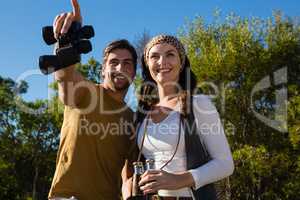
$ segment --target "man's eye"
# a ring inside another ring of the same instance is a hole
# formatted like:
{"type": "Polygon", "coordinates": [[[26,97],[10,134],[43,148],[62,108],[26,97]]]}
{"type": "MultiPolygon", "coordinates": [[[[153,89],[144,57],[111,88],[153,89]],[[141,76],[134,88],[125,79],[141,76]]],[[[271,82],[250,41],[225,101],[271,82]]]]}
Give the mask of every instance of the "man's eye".
{"type": "Polygon", "coordinates": [[[113,66],[115,66],[119,63],[117,61],[113,61],[109,63],[113,66]]]}
{"type": "Polygon", "coordinates": [[[131,62],[124,62],[124,65],[127,66],[128,66],[132,64],[131,62]]]}

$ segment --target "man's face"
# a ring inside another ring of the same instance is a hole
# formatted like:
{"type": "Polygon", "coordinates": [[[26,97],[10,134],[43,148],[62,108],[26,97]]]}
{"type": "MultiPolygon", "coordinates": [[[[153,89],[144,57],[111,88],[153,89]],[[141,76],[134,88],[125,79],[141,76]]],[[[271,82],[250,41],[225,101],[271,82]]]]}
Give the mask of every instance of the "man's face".
{"type": "Polygon", "coordinates": [[[102,73],[104,76],[104,82],[108,83],[108,85],[112,90],[116,91],[120,91],[127,90],[133,79],[135,75],[135,71],[134,62],[131,53],[126,49],[115,49],[109,53],[105,63],[104,64],[102,73]]]}

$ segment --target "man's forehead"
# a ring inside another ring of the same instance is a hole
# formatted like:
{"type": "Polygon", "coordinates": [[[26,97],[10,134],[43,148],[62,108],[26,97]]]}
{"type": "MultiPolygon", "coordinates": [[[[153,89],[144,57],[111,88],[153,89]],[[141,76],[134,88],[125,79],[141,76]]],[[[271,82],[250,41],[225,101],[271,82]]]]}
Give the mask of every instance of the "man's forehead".
{"type": "Polygon", "coordinates": [[[112,51],[108,54],[108,58],[109,60],[113,59],[126,60],[133,60],[131,53],[126,49],[116,49],[112,51]]]}

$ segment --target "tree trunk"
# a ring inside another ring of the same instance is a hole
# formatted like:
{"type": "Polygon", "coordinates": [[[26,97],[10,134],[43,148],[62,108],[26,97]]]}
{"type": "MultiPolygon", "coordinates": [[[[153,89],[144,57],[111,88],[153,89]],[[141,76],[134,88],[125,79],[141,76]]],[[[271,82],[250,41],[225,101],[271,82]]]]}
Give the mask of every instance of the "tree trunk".
{"type": "Polygon", "coordinates": [[[36,190],[39,173],[39,170],[37,164],[35,167],[35,173],[33,181],[32,197],[33,200],[37,200],[37,192],[36,190]]]}

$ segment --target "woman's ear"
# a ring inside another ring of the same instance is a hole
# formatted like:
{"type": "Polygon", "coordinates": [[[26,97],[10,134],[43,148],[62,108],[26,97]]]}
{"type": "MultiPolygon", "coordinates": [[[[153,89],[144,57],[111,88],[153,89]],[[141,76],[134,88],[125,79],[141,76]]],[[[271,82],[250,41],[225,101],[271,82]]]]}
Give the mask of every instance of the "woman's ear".
{"type": "Polygon", "coordinates": [[[180,72],[182,72],[184,68],[184,65],[181,65],[180,70],[180,72]]]}
{"type": "Polygon", "coordinates": [[[182,72],[184,68],[188,66],[189,68],[190,65],[189,60],[186,54],[184,59],[185,60],[183,60],[181,65],[180,72],[182,72]]]}
{"type": "Polygon", "coordinates": [[[145,58],[144,53],[141,58],[141,62],[142,68],[148,68],[148,67],[145,61],[145,58]]]}
{"type": "Polygon", "coordinates": [[[187,55],[186,55],[183,61],[183,65],[181,66],[185,66],[190,67],[190,63],[187,55]]]}

